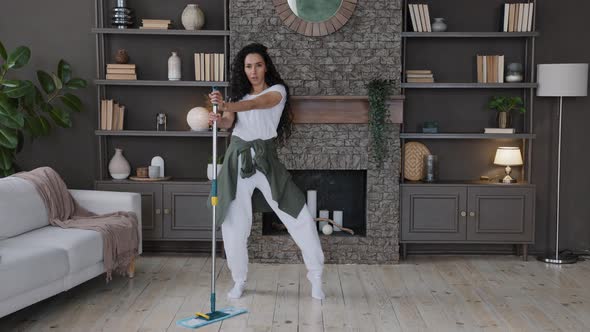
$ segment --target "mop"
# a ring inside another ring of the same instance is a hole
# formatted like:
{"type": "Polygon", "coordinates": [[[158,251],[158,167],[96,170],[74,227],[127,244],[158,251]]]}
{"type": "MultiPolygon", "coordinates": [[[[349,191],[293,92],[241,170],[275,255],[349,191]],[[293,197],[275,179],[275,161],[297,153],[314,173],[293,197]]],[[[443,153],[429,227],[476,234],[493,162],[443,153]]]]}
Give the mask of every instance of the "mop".
{"type": "MultiPolygon", "coordinates": [[[[247,312],[247,310],[233,307],[227,307],[217,310],[216,311],[215,279],[216,241],[216,227],[215,223],[216,219],[216,208],[218,200],[217,193],[217,122],[214,120],[212,129],[213,137],[213,175],[211,191],[212,219],[212,259],[211,282],[211,294],[210,298],[211,310],[209,313],[196,312],[194,317],[185,318],[177,321],[177,325],[189,328],[198,328],[242,314],[247,312]]],[[[218,105],[213,103],[213,113],[217,114],[218,105]]],[[[217,91],[217,87],[213,87],[213,91],[217,91]]]]}

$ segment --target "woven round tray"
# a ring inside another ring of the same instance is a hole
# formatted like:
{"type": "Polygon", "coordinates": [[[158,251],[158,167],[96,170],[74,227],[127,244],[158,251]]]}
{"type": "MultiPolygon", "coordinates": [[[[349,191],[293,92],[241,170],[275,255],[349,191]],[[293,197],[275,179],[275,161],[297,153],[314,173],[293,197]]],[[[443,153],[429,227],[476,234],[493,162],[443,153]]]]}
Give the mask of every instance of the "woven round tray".
{"type": "Polygon", "coordinates": [[[408,180],[415,181],[421,180],[424,176],[424,156],[431,154],[427,147],[423,144],[418,142],[409,142],[404,145],[404,178],[408,180]]]}

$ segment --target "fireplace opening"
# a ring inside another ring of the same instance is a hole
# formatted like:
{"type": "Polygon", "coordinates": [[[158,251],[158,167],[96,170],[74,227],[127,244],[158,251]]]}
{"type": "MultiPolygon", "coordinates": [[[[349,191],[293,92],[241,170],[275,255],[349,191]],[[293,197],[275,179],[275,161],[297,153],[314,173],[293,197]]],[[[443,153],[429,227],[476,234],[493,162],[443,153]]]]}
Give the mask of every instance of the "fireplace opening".
{"type": "MultiPolygon", "coordinates": [[[[355,236],[366,236],[366,170],[290,170],[293,180],[306,196],[309,190],[316,190],[316,217],[320,217],[320,210],[323,215],[328,214],[328,218],[335,220],[334,211],[342,211],[342,226],[353,230],[355,236]]],[[[263,235],[272,235],[289,234],[275,213],[270,213],[263,213],[263,235]]],[[[329,236],[351,236],[348,232],[341,231],[335,231],[329,236]]]]}

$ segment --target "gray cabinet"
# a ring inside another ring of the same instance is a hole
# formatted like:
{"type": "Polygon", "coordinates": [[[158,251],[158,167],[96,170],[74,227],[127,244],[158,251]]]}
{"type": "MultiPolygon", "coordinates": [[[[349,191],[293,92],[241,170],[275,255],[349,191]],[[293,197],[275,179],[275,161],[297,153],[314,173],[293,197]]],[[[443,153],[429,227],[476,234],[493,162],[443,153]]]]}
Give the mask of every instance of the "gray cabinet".
{"type": "Polygon", "coordinates": [[[458,184],[401,184],[401,242],[404,246],[405,255],[405,243],[499,243],[522,244],[524,255],[526,260],[526,245],[534,243],[534,210],[535,190],[533,185],[458,184]]]}
{"type": "Polygon", "coordinates": [[[142,238],[145,240],[153,240],[162,238],[162,211],[161,207],[162,197],[162,188],[161,184],[126,183],[106,182],[97,182],[95,186],[96,190],[124,192],[135,192],[141,194],[142,214],[142,238]]]}
{"type": "MultiPolygon", "coordinates": [[[[163,186],[163,209],[164,213],[163,224],[163,239],[211,240],[211,234],[212,212],[207,206],[207,201],[210,189],[210,184],[183,185],[179,184],[172,184],[163,186]]],[[[216,234],[219,238],[220,232],[216,234]]]]}
{"type": "MultiPolygon", "coordinates": [[[[206,206],[210,188],[209,182],[172,182],[150,183],[134,183],[130,181],[97,181],[95,186],[97,190],[128,192],[136,192],[141,194],[142,200],[142,234],[144,240],[157,241],[161,240],[170,241],[188,240],[193,241],[211,241],[212,219],[211,210],[206,206]]],[[[221,240],[221,232],[217,232],[217,238],[221,240]]]]}

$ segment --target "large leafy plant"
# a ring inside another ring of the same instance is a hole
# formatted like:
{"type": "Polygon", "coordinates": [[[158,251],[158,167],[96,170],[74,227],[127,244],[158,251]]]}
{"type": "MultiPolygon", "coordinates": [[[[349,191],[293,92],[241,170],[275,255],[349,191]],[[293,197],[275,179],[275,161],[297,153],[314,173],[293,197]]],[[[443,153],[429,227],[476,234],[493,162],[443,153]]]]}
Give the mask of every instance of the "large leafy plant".
{"type": "Polygon", "coordinates": [[[387,106],[387,101],[393,90],[393,82],[389,80],[376,79],[369,82],[367,87],[368,91],[369,111],[369,126],[373,147],[373,154],[378,166],[380,166],[386,155],[387,142],[386,131],[386,120],[389,115],[389,110],[387,106]]]}
{"type": "Polygon", "coordinates": [[[58,62],[57,73],[49,73],[37,69],[37,77],[41,90],[31,80],[7,79],[9,71],[24,67],[29,61],[31,54],[29,47],[21,46],[8,53],[0,41],[0,56],[2,63],[0,70],[0,178],[15,173],[15,161],[16,155],[22,148],[24,141],[24,134],[27,133],[31,139],[49,135],[52,129],[52,123],[61,127],[68,128],[72,126],[70,111],[80,112],[84,110],[80,99],[68,91],[87,87],[87,82],[80,78],[72,78],[72,71],[70,65],[62,59],[58,62]]]}

